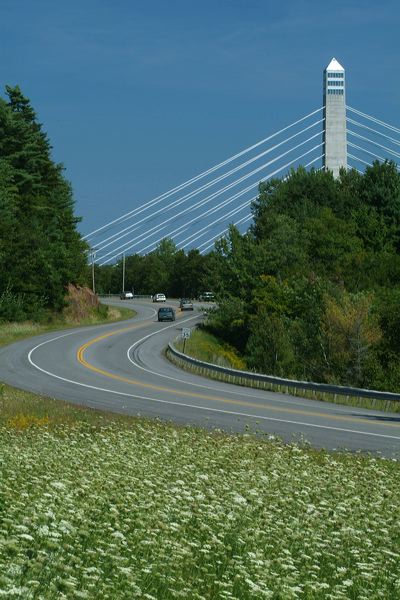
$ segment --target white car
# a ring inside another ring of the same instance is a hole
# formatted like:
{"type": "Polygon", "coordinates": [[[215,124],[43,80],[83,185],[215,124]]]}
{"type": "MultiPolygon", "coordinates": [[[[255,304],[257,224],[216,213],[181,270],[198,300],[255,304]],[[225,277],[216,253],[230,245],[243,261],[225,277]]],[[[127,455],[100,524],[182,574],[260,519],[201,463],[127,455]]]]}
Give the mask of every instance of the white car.
{"type": "Polygon", "coordinates": [[[214,301],[215,297],[213,292],[208,292],[210,291],[202,293],[199,297],[199,300],[205,302],[210,302],[214,301]]]}
{"type": "Polygon", "coordinates": [[[155,293],[152,298],[153,302],[166,302],[166,298],[165,294],[161,293],[155,293]]]}
{"type": "Polygon", "coordinates": [[[121,294],[120,298],[121,300],[126,299],[133,299],[134,296],[132,292],[125,292],[121,294]]]}

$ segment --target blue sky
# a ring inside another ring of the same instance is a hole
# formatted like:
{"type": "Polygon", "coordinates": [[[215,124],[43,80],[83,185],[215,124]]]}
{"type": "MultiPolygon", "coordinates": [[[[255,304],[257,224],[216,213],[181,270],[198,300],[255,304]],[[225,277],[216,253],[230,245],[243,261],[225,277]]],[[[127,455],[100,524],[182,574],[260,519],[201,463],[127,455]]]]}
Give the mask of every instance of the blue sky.
{"type": "Polygon", "coordinates": [[[399,29],[400,9],[398,1],[338,1],[330,3],[317,1],[203,0],[199,1],[73,0],[58,2],[51,0],[2,0],[0,6],[1,86],[18,84],[30,99],[51,141],[55,160],[64,163],[67,177],[73,185],[77,214],[84,217],[79,229],[86,233],[189,178],[320,106],[322,102],[322,71],[334,55],[347,70],[347,104],[400,127],[399,29]]]}

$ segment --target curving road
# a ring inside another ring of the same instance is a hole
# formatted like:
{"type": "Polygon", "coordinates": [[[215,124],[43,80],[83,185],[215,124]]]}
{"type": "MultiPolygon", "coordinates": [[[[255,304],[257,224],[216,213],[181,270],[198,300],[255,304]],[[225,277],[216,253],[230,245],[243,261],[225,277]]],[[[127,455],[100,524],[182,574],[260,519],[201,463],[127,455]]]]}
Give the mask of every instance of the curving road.
{"type": "Polygon", "coordinates": [[[163,351],[169,340],[179,334],[182,326],[191,327],[202,317],[199,312],[180,314],[177,310],[177,321],[173,323],[157,323],[155,306],[150,302],[134,302],[124,301],[123,306],[134,306],[138,315],[129,321],[56,333],[49,333],[22,341],[0,349],[0,380],[16,387],[85,406],[134,415],[156,416],[182,424],[190,424],[233,432],[258,431],[276,435],[287,441],[306,439],[312,446],[329,449],[345,449],[379,453],[387,457],[400,457],[400,415],[337,405],[297,398],[287,395],[240,387],[206,379],[178,369],[164,358],[163,351]]]}

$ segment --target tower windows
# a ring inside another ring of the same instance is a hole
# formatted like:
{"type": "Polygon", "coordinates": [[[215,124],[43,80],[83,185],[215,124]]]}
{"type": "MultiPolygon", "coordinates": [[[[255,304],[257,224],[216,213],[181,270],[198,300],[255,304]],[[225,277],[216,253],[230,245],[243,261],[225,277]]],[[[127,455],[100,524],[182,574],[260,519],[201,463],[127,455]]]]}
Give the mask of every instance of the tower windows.
{"type": "Polygon", "coordinates": [[[343,89],[332,88],[328,88],[327,91],[328,94],[331,95],[343,95],[344,91],[343,89]]]}
{"type": "Polygon", "coordinates": [[[332,78],[336,78],[343,79],[344,77],[344,73],[338,72],[337,73],[333,72],[326,72],[326,76],[332,78]]]}

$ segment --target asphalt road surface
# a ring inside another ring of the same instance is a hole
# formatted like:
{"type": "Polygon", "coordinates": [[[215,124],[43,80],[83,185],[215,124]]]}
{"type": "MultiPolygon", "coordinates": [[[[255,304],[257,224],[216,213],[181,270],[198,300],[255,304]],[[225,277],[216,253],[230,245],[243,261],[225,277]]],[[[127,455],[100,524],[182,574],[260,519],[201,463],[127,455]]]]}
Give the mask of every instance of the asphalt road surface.
{"type": "MultiPolygon", "coordinates": [[[[386,457],[400,458],[400,415],[303,399],[286,395],[236,386],[206,379],[179,369],[166,360],[163,353],[168,341],[180,334],[182,327],[191,327],[202,318],[196,307],[193,312],[177,312],[177,320],[172,323],[158,323],[156,315],[157,306],[150,302],[124,301],[123,306],[136,308],[138,314],[134,319],[112,324],[51,333],[28,339],[0,349],[0,380],[21,389],[81,405],[125,414],[155,417],[181,424],[188,424],[231,432],[258,432],[277,436],[286,441],[308,441],[313,447],[378,453],[386,457]]],[[[167,301],[166,305],[177,307],[177,303],[167,301]]]]}

